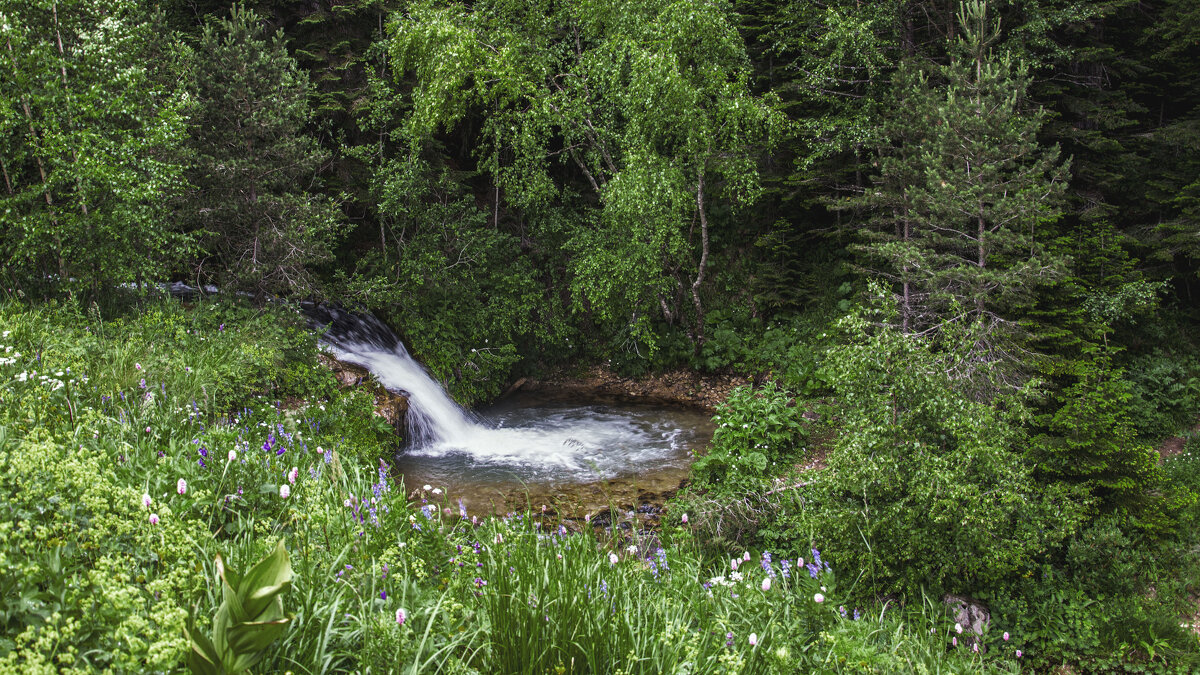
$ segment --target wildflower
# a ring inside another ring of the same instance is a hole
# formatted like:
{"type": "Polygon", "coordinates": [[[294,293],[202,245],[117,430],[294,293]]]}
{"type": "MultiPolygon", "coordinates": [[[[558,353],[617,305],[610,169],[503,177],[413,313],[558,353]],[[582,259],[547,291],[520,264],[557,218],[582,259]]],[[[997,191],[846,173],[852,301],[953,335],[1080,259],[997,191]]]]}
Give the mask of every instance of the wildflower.
{"type": "Polygon", "coordinates": [[[860,612],[858,608],[856,608],[853,613],[853,620],[857,622],[860,618],[860,612]]]}
{"type": "Polygon", "coordinates": [[[1010,639],[1010,635],[1006,630],[1002,635],[1002,637],[1004,641],[1008,641],[1010,639]]]}
{"type": "Polygon", "coordinates": [[[228,454],[228,462],[234,462],[237,458],[237,454],[236,450],[231,449],[228,454]]]}
{"type": "Polygon", "coordinates": [[[972,648],[974,653],[979,653],[979,647],[978,643],[974,643],[972,648]]]}
{"type": "Polygon", "coordinates": [[[748,562],[752,559],[751,558],[749,551],[745,551],[743,557],[743,562],[748,562]]]}
{"type": "Polygon", "coordinates": [[[954,629],[957,634],[962,634],[963,630],[963,628],[960,623],[955,622],[954,629]]]}
{"type": "Polygon", "coordinates": [[[427,484],[423,486],[423,490],[428,491],[432,490],[432,487],[429,485],[427,484]]]}
{"type": "Polygon", "coordinates": [[[638,550],[637,546],[632,544],[626,548],[627,552],[632,555],[636,554],[638,550]]]}
{"type": "Polygon", "coordinates": [[[1021,658],[1023,655],[1022,651],[1018,649],[1019,650],[1016,650],[1015,654],[1017,658],[1021,658]]]}
{"type": "Polygon", "coordinates": [[[726,647],[732,648],[734,644],[734,635],[732,632],[728,632],[726,636],[726,647]]]}
{"type": "Polygon", "coordinates": [[[186,493],[187,489],[187,484],[184,478],[180,478],[177,483],[177,488],[178,494],[182,495],[186,493]]]}
{"type": "Polygon", "coordinates": [[[441,488],[433,488],[431,492],[435,495],[440,495],[442,492],[441,488]]]}
{"type": "Polygon", "coordinates": [[[609,559],[611,565],[615,565],[618,563],[619,559],[616,553],[610,552],[609,559]]]}
{"type": "Polygon", "coordinates": [[[152,500],[149,494],[143,494],[142,499],[143,507],[148,508],[151,506],[152,500]]]}
{"type": "Polygon", "coordinates": [[[732,570],[736,571],[738,567],[738,559],[734,558],[732,559],[731,560],[731,566],[732,570]]]}
{"type": "Polygon", "coordinates": [[[816,593],[813,598],[815,602],[819,604],[820,603],[824,602],[825,598],[821,593],[816,593]]]}
{"type": "Polygon", "coordinates": [[[155,525],[159,524],[159,516],[155,513],[150,513],[149,520],[150,524],[155,525]]]}
{"type": "Polygon", "coordinates": [[[135,361],[135,369],[139,371],[143,370],[142,369],[142,367],[140,363],[136,363],[135,361]]]}
{"type": "Polygon", "coordinates": [[[282,484],[279,491],[281,498],[287,499],[290,495],[290,486],[287,484],[282,484]]]}
{"type": "Polygon", "coordinates": [[[381,590],[380,593],[380,599],[385,600],[387,599],[387,594],[386,590],[381,590]]]}
{"type": "Polygon", "coordinates": [[[198,451],[201,456],[204,457],[208,457],[208,453],[207,449],[203,446],[201,446],[198,451]]]}
{"type": "Polygon", "coordinates": [[[688,524],[688,514],[684,513],[681,518],[681,522],[684,524],[688,524]]]}
{"type": "Polygon", "coordinates": [[[766,592],[770,590],[771,584],[771,579],[768,577],[763,580],[761,587],[762,591],[766,592]]]}
{"type": "Polygon", "coordinates": [[[147,426],[145,429],[145,433],[151,433],[152,430],[150,426],[147,426]]]}
{"type": "Polygon", "coordinates": [[[324,454],[325,451],[324,450],[321,446],[317,446],[316,451],[319,454],[324,454]]]}
{"type": "Polygon", "coordinates": [[[298,477],[298,467],[292,467],[288,474],[287,478],[291,484],[295,484],[298,477]]]}
{"type": "Polygon", "coordinates": [[[748,639],[749,645],[753,647],[757,645],[758,641],[757,633],[751,633],[748,639]]]}
{"type": "Polygon", "coordinates": [[[957,637],[952,637],[952,646],[957,647],[957,637]]]}
{"type": "Polygon", "coordinates": [[[343,503],[344,503],[344,507],[349,508],[351,507],[351,500],[349,499],[345,499],[343,503]]]}
{"type": "Polygon", "coordinates": [[[402,607],[396,610],[395,618],[398,625],[403,625],[407,618],[406,612],[402,607]]]}

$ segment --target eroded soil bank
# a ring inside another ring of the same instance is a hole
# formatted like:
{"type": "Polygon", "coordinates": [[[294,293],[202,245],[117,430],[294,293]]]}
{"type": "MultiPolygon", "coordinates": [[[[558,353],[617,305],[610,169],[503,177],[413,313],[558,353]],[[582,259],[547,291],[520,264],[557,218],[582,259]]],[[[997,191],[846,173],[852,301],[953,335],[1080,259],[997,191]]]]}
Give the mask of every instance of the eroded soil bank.
{"type": "Polygon", "coordinates": [[[728,397],[730,391],[736,387],[753,383],[752,378],[725,374],[705,374],[687,370],[678,370],[636,378],[621,376],[606,367],[597,365],[575,372],[565,372],[539,379],[522,379],[514,383],[508,391],[535,391],[540,394],[569,395],[573,394],[585,397],[610,396],[625,400],[695,407],[710,413],[728,397]]]}

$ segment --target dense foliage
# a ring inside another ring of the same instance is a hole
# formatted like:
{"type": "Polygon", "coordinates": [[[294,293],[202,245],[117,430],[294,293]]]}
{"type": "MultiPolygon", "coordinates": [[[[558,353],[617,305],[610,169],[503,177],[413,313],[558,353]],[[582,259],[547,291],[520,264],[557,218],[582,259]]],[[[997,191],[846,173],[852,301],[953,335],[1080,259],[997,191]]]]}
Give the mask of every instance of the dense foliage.
{"type": "Polygon", "coordinates": [[[7,301],[1,304],[0,417],[0,589],[0,672],[178,671],[186,661],[197,672],[238,672],[249,663],[259,672],[547,672],[848,672],[951,668],[958,672],[1012,672],[1019,657],[998,626],[985,636],[988,654],[946,647],[958,638],[952,618],[936,607],[853,604],[837,569],[807,549],[801,558],[741,550],[736,559],[709,556],[679,520],[656,536],[611,541],[601,530],[574,532],[529,514],[477,520],[455,503],[454,486],[408,488],[375,465],[389,428],[373,422],[372,401],[358,389],[337,390],[329,372],[317,366],[314,337],[287,327],[288,315],[211,302],[185,311],[177,303],[159,302],[118,314],[7,301]],[[238,405],[224,397],[231,379],[238,405]]]}
{"type": "Polygon", "coordinates": [[[1028,666],[1096,672],[1191,672],[1200,653],[1194,633],[1200,491],[1195,427],[1200,406],[1200,160],[1200,15],[1193,0],[595,0],[317,0],[310,2],[0,0],[0,425],[2,662],[13,669],[180,669],[189,636],[209,636],[223,590],[283,540],[296,580],[279,598],[292,622],[261,655],[268,667],[298,671],[373,668],[527,671],[578,668],[607,672],[1008,668],[1015,648],[1028,666]],[[394,488],[386,511],[376,461],[392,452],[390,431],[372,416],[368,396],[338,391],[316,363],[312,338],[265,303],[317,297],[377,312],[462,403],[489,401],[520,377],[597,363],[629,376],[682,367],[754,378],[720,405],[712,447],[695,461],[692,483],[671,508],[691,524],[666,533],[667,576],[644,550],[611,564],[591,534],[544,539],[526,519],[468,524],[394,488]],[[750,549],[796,560],[823,550],[842,579],[824,595],[871,609],[869,625],[812,606],[809,580],[773,581],[772,593],[729,586],[728,558],[750,549]],[[1012,640],[985,636],[985,656],[945,646],[940,597],[950,591],[984,602],[1012,640]],[[147,298],[147,284],[178,280],[221,287],[187,308],[147,298]],[[456,564],[502,566],[503,555],[543,574],[469,575],[456,564]],[[497,639],[500,624],[523,636],[513,644],[497,639]],[[804,626],[790,635],[772,611],[804,626]],[[610,612],[593,601],[603,581],[610,612]],[[395,621],[397,598],[412,618],[395,621]]]}

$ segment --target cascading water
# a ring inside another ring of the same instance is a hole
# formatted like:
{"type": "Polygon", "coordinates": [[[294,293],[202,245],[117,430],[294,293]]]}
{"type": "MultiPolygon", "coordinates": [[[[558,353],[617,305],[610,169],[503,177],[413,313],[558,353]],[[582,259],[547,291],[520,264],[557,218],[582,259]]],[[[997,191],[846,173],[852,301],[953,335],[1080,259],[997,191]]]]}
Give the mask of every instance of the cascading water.
{"type": "Polygon", "coordinates": [[[414,447],[435,446],[439,444],[461,442],[479,429],[478,425],[409,354],[401,342],[387,326],[371,315],[353,314],[327,307],[308,308],[309,316],[326,328],[321,342],[340,360],[367,368],[387,389],[406,393],[409,402],[408,421],[409,440],[414,447]]]}
{"type": "Polygon", "coordinates": [[[706,416],[697,412],[639,407],[538,401],[532,405],[513,400],[477,416],[459,407],[411,356],[390,329],[374,317],[321,306],[309,306],[304,309],[314,323],[326,328],[321,341],[338,359],[367,368],[387,389],[406,394],[409,402],[408,421],[410,447],[401,460],[406,471],[434,480],[463,483],[464,475],[491,482],[509,480],[550,484],[581,483],[643,472],[648,468],[687,469],[689,448],[704,444],[712,428],[706,416]]]}

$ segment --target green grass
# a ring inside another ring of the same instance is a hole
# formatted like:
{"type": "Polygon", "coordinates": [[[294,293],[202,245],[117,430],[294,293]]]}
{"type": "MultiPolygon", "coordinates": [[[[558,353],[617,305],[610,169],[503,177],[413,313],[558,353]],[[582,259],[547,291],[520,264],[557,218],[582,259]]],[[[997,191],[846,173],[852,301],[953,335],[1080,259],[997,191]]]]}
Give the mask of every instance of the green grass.
{"type": "Polygon", "coordinates": [[[570,533],[526,514],[475,522],[460,515],[452,485],[409,493],[378,464],[390,451],[388,431],[372,415],[369,395],[339,390],[316,362],[315,343],[285,311],[258,311],[231,303],[206,302],[189,308],[165,300],[117,317],[68,305],[35,305],[0,300],[0,591],[0,672],[181,672],[187,647],[182,631],[190,616],[206,631],[221,599],[213,560],[218,553],[237,569],[247,569],[284,540],[296,575],[283,604],[295,619],[256,669],[261,672],[702,673],[733,672],[1014,672],[1020,663],[995,633],[984,636],[985,653],[975,653],[955,632],[938,604],[913,607],[847,607],[836,568],[822,566],[814,578],[793,559],[785,576],[780,559],[765,565],[760,551],[734,571],[728,559],[713,560],[689,530],[676,524],[653,539],[610,541],[594,532],[570,533]]]}

